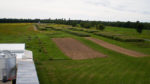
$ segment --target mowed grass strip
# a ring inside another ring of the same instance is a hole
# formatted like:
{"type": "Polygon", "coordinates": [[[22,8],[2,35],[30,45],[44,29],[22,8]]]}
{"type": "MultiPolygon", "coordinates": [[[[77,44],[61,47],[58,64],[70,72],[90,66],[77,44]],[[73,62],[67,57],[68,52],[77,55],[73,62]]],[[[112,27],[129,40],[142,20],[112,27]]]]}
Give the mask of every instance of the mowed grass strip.
{"type": "Polygon", "coordinates": [[[88,47],[76,40],[71,38],[53,38],[53,40],[58,46],[65,54],[73,59],[77,59],[75,60],[79,59],[83,59],[94,58],[102,57],[106,57],[107,56],[99,52],[95,51],[92,49],[88,47]]]}

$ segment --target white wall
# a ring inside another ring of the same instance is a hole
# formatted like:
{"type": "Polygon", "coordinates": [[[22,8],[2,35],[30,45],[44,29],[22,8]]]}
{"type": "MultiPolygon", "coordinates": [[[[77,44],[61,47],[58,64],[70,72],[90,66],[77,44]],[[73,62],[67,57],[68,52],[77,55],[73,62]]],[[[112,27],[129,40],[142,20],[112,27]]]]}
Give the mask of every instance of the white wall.
{"type": "Polygon", "coordinates": [[[15,58],[22,58],[22,56],[24,56],[25,47],[25,43],[17,43],[19,44],[15,43],[10,44],[12,43],[8,44],[3,43],[5,44],[0,44],[0,51],[6,50],[11,51],[15,54],[16,54],[17,57],[15,58]],[[17,51],[22,51],[18,53],[19,52],[14,52],[17,51]]]}
{"type": "Polygon", "coordinates": [[[25,50],[25,44],[23,43],[19,43],[21,44],[0,44],[0,50],[25,50]]]}

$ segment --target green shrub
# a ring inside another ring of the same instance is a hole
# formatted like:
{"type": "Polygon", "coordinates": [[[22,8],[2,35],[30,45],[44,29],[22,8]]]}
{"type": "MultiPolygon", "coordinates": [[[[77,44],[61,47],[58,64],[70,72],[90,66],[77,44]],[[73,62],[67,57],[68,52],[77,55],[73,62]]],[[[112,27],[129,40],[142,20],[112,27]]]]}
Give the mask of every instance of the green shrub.
{"type": "Polygon", "coordinates": [[[83,31],[85,29],[75,28],[67,28],[72,30],[75,31],[83,31]]]}
{"type": "Polygon", "coordinates": [[[84,31],[90,33],[98,32],[98,30],[92,30],[79,28],[67,28],[74,31],[84,31]]]}
{"type": "Polygon", "coordinates": [[[113,40],[114,36],[120,36],[120,34],[114,34],[106,32],[97,32],[93,34],[101,36],[105,37],[110,38],[112,38],[113,40]]]}
{"type": "MultiPolygon", "coordinates": [[[[75,35],[83,37],[89,37],[90,35],[86,33],[79,32],[71,31],[66,29],[58,28],[50,28],[57,31],[62,31],[75,35]]],[[[72,29],[72,28],[68,28],[71,29],[72,29]]],[[[75,28],[73,28],[73,29],[74,29],[75,28]]]]}
{"type": "Polygon", "coordinates": [[[46,28],[54,28],[52,27],[47,27],[49,26],[45,27],[46,28]]]}
{"type": "Polygon", "coordinates": [[[138,38],[127,36],[122,35],[118,34],[116,34],[105,32],[99,32],[97,33],[93,33],[96,35],[102,36],[108,38],[109,38],[120,41],[131,42],[143,42],[144,40],[145,39],[138,38]]]}
{"type": "Polygon", "coordinates": [[[96,29],[100,30],[104,30],[105,28],[105,26],[101,24],[97,24],[99,25],[96,25],[96,29]]]}
{"type": "Polygon", "coordinates": [[[48,30],[45,28],[40,28],[39,30],[44,31],[48,30]]]}
{"type": "Polygon", "coordinates": [[[81,27],[86,28],[90,28],[91,26],[92,25],[88,22],[81,22],[80,25],[81,27]]]}
{"type": "Polygon", "coordinates": [[[136,31],[141,34],[143,30],[144,26],[143,24],[138,21],[136,23],[136,31]]]}
{"type": "Polygon", "coordinates": [[[86,33],[78,32],[66,30],[64,30],[65,32],[75,35],[82,37],[90,37],[90,35],[86,33]]]}
{"type": "Polygon", "coordinates": [[[58,31],[62,31],[64,29],[60,28],[57,28],[51,27],[52,30],[58,31]]]}
{"type": "Polygon", "coordinates": [[[144,40],[144,39],[132,37],[126,36],[117,36],[113,38],[116,40],[128,42],[143,42],[144,40]]]}
{"type": "Polygon", "coordinates": [[[84,30],[85,32],[92,33],[98,32],[98,30],[84,30]]]}

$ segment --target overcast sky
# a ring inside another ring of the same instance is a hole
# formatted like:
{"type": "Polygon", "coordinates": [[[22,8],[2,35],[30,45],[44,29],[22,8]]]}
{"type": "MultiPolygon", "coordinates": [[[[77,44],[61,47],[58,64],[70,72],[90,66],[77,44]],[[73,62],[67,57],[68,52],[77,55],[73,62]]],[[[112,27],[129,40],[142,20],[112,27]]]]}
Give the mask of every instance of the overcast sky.
{"type": "Polygon", "coordinates": [[[150,22],[150,0],[0,0],[0,18],[43,18],[53,18],[51,19],[58,18],[64,18],[68,19],[69,18],[73,19],[92,20],[112,21],[137,21],[137,20],[145,22],[150,22]]]}

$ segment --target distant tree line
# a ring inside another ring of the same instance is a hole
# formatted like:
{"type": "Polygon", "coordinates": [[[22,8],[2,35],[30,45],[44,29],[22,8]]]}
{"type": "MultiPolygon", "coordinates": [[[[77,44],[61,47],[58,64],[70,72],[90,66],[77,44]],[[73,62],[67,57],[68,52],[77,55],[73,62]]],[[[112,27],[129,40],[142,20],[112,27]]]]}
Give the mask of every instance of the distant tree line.
{"type": "Polygon", "coordinates": [[[138,21],[136,22],[129,22],[131,21],[123,22],[118,21],[116,22],[100,21],[92,21],[78,20],[74,20],[68,19],[70,20],[62,19],[13,19],[1,18],[0,21],[0,23],[40,23],[38,22],[43,23],[50,23],[63,24],[75,26],[79,26],[87,28],[94,27],[99,27],[101,26],[102,31],[103,29],[102,25],[108,26],[121,27],[130,28],[134,28],[138,30],[140,32],[141,32],[140,29],[150,29],[150,23],[142,23],[138,21]]]}

